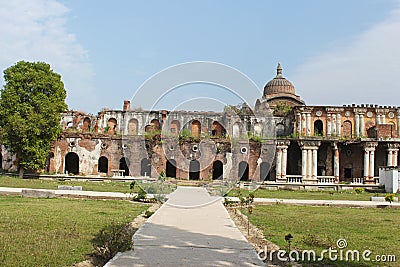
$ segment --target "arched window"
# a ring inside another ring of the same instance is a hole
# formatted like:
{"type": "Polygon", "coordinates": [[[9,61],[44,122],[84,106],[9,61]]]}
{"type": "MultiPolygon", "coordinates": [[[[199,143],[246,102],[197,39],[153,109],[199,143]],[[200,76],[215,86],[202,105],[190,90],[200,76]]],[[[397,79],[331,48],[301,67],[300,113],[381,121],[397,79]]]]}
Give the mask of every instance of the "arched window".
{"type": "Polygon", "coordinates": [[[285,134],[285,127],[282,123],[278,123],[276,126],[276,136],[284,136],[285,134]]]}
{"type": "Polygon", "coordinates": [[[173,135],[178,135],[180,131],[180,124],[178,120],[173,120],[170,125],[170,133],[173,135]]]}
{"type": "Polygon", "coordinates": [[[116,134],[117,126],[117,120],[114,118],[110,118],[108,121],[107,125],[108,127],[108,133],[111,134],[116,134]]]}
{"type": "Polygon", "coordinates": [[[83,121],[82,128],[83,131],[90,131],[91,125],[91,121],[89,117],[85,117],[83,121]]]}
{"type": "Polygon", "coordinates": [[[323,122],[319,119],[315,121],[314,122],[314,135],[317,136],[323,136],[323,122]]]}
{"type": "Polygon", "coordinates": [[[238,177],[240,181],[248,181],[249,179],[249,164],[247,162],[243,161],[239,163],[238,176],[238,177]]]}
{"type": "Polygon", "coordinates": [[[166,164],[166,177],[176,178],[176,161],[173,159],[169,159],[166,164]]]}
{"type": "Polygon", "coordinates": [[[138,133],[138,120],[134,118],[133,118],[129,121],[128,126],[128,135],[137,135],[138,133]]]}
{"type": "Polygon", "coordinates": [[[223,178],[223,163],[221,161],[217,160],[213,162],[213,170],[212,179],[214,180],[219,179],[217,180],[222,180],[223,178]]]}
{"type": "Polygon", "coordinates": [[[66,155],[65,160],[65,173],[71,173],[76,175],[79,174],[79,157],[76,153],[72,152],[70,152],[66,155]]]}
{"type": "Polygon", "coordinates": [[[124,157],[120,159],[119,168],[120,170],[124,170],[124,176],[128,176],[130,175],[129,166],[129,160],[125,157],[124,157]]]}
{"type": "Polygon", "coordinates": [[[225,134],[225,130],[223,126],[218,122],[216,121],[214,121],[212,125],[212,129],[211,129],[212,131],[211,132],[213,136],[217,136],[220,137],[225,134]]]}
{"type": "Polygon", "coordinates": [[[101,156],[98,161],[98,172],[101,173],[108,173],[108,161],[107,157],[103,156],[101,156]]]}
{"type": "Polygon", "coordinates": [[[146,176],[150,177],[151,175],[151,160],[147,158],[143,158],[141,161],[141,176],[146,176]]]}
{"type": "Polygon", "coordinates": [[[189,180],[199,180],[200,178],[200,162],[196,160],[192,160],[191,162],[190,160],[189,173],[189,180]]]}
{"type": "Polygon", "coordinates": [[[343,122],[342,136],[343,135],[345,137],[352,137],[352,125],[351,121],[347,120],[343,122]]]}
{"type": "Polygon", "coordinates": [[[237,122],[233,124],[232,129],[232,137],[235,138],[239,138],[241,134],[242,127],[241,123],[237,122]]]}
{"type": "Polygon", "coordinates": [[[193,122],[192,120],[191,128],[192,136],[195,137],[200,137],[201,131],[201,124],[198,120],[194,120],[193,122]]]}
{"type": "Polygon", "coordinates": [[[153,119],[150,124],[152,127],[153,125],[153,130],[160,130],[161,128],[159,120],[155,119],[153,119]]]}

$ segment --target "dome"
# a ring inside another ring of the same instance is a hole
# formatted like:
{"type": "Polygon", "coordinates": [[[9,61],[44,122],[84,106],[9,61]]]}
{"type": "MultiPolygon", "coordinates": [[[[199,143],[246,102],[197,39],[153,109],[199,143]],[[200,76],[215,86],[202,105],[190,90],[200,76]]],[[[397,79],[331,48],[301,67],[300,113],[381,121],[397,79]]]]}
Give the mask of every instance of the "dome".
{"type": "Polygon", "coordinates": [[[274,78],[265,85],[264,90],[264,96],[279,94],[288,94],[295,95],[295,89],[292,83],[286,79],[282,76],[282,68],[280,64],[278,64],[276,77],[274,78]]]}

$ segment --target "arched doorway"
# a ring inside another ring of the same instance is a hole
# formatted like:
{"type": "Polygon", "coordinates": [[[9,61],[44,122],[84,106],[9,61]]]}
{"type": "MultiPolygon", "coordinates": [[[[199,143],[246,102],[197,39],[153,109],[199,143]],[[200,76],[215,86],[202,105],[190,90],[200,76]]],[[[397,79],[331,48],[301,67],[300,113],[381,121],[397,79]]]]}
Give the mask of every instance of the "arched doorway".
{"type": "Polygon", "coordinates": [[[98,161],[98,172],[101,173],[108,173],[108,161],[107,157],[103,156],[101,156],[98,161]]]}
{"type": "Polygon", "coordinates": [[[170,133],[175,136],[179,134],[180,128],[180,124],[178,120],[173,120],[170,125],[170,133]]]}
{"type": "Polygon", "coordinates": [[[219,160],[215,160],[213,164],[213,170],[212,179],[215,180],[217,179],[222,180],[223,178],[223,163],[219,160]]]}
{"type": "Polygon", "coordinates": [[[176,161],[173,159],[169,159],[168,161],[167,159],[166,168],[166,177],[176,178],[176,161]]]}
{"type": "Polygon", "coordinates": [[[198,120],[194,120],[193,122],[192,120],[191,128],[192,136],[195,137],[200,137],[201,131],[201,124],[198,120]]]}
{"type": "Polygon", "coordinates": [[[232,137],[235,138],[239,138],[241,133],[241,129],[242,127],[240,123],[238,122],[237,122],[233,124],[232,129],[232,137]]]}
{"type": "Polygon", "coordinates": [[[240,181],[248,181],[249,179],[249,164],[247,162],[243,161],[239,163],[238,176],[238,177],[240,181]]]}
{"type": "Polygon", "coordinates": [[[153,119],[150,124],[152,127],[153,125],[153,130],[160,130],[161,128],[159,120],[155,119],[153,119]]]}
{"type": "Polygon", "coordinates": [[[129,121],[128,126],[128,135],[137,135],[138,133],[138,120],[134,118],[133,118],[129,121]]]}
{"type": "Polygon", "coordinates": [[[269,181],[270,179],[270,174],[269,176],[270,168],[270,164],[267,162],[262,162],[260,165],[260,181],[269,181]]]}
{"type": "Polygon", "coordinates": [[[146,176],[150,177],[151,175],[151,160],[147,158],[143,158],[141,161],[141,176],[146,176]]]}
{"type": "Polygon", "coordinates": [[[65,160],[65,173],[71,173],[76,175],[79,174],[79,157],[76,153],[72,152],[70,152],[66,155],[65,160]]]}
{"type": "Polygon", "coordinates": [[[121,157],[119,164],[119,168],[120,170],[124,170],[124,176],[128,176],[130,175],[129,168],[129,160],[127,158],[123,157],[122,159],[121,157]]]}
{"type": "Polygon", "coordinates": [[[314,122],[314,135],[317,136],[323,136],[323,122],[319,119],[314,122]]]}
{"type": "Polygon", "coordinates": [[[200,178],[200,162],[196,160],[192,160],[191,162],[190,160],[189,173],[189,180],[199,180],[200,178]]]}

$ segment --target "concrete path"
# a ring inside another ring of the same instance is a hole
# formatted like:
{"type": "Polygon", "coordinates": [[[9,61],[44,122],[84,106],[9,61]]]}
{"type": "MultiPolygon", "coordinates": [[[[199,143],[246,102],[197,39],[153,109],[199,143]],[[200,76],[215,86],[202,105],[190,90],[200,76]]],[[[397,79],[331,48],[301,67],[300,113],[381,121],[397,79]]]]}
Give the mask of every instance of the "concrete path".
{"type": "Polygon", "coordinates": [[[179,187],[176,191],[170,195],[169,200],[134,234],[134,250],[120,254],[106,265],[106,267],[156,266],[265,266],[263,262],[259,260],[255,251],[231,220],[220,199],[216,201],[209,195],[205,189],[196,187],[179,187]]]}

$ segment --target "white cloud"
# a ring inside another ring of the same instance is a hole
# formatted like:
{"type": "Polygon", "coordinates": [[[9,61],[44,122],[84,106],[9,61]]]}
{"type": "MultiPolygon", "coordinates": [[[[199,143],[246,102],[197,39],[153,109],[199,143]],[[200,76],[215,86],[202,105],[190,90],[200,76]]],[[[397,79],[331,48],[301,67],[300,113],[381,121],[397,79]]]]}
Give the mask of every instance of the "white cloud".
{"type": "Polygon", "coordinates": [[[400,106],[400,48],[400,5],[394,10],[392,11],[387,19],[356,36],[345,45],[318,55],[299,67],[292,79],[296,86],[296,93],[302,96],[309,105],[322,105],[326,104],[337,105],[357,103],[389,105],[400,106]]]}
{"type": "Polygon", "coordinates": [[[3,70],[21,60],[30,61],[43,61],[49,63],[54,70],[61,75],[67,91],[67,102],[70,108],[77,109],[84,109],[87,111],[92,111],[95,97],[93,82],[94,72],[89,60],[88,53],[77,40],[74,34],[69,33],[66,28],[66,21],[69,10],[66,6],[53,0],[14,0],[12,1],[2,1],[0,8],[0,68],[3,70]]]}

